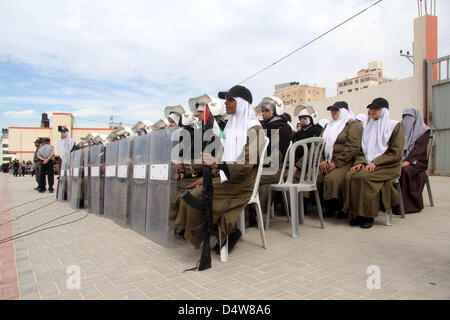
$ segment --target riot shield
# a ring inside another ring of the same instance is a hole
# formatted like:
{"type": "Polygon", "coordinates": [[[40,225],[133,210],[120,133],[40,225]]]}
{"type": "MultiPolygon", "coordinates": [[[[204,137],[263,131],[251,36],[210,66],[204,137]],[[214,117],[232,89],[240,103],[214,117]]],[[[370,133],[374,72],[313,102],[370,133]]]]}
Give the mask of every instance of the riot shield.
{"type": "Polygon", "coordinates": [[[129,136],[129,138],[119,141],[117,168],[116,195],[115,193],[115,222],[123,227],[126,226],[127,221],[127,217],[129,210],[129,198],[131,190],[131,184],[132,164],[132,154],[133,138],[129,136]]]}
{"type": "Polygon", "coordinates": [[[146,205],[148,174],[148,165],[150,142],[150,134],[139,136],[133,139],[133,154],[132,158],[133,166],[132,173],[130,176],[131,182],[130,203],[129,214],[127,220],[127,225],[135,231],[143,235],[145,234],[146,205]]]}
{"type": "Polygon", "coordinates": [[[73,156],[73,151],[72,153],[71,151],[70,156],[68,163],[67,162],[65,167],[66,185],[66,197],[68,202],[70,203],[72,194],[71,193],[71,179],[72,181],[71,174],[71,164],[73,156]]]}
{"type": "Polygon", "coordinates": [[[82,150],[76,150],[71,153],[71,191],[70,204],[71,208],[82,208],[84,203],[82,197],[82,186],[81,184],[82,174],[80,170],[82,159],[82,150]]]}
{"type": "Polygon", "coordinates": [[[103,214],[104,204],[104,173],[105,169],[104,165],[105,147],[101,145],[95,145],[90,147],[90,155],[89,153],[90,161],[90,170],[89,189],[90,203],[89,212],[99,214],[103,214]]]}
{"type": "Polygon", "coordinates": [[[89,186],[90,177],[89,176],[90,171],[89,164],[89,153],[90,147],[85,147],[87,148],[82,149],[83,157],[84,161],[83,162],[82,182],[83,188],[84,209],[90,208],[89,186]]]}
{"type": "Polygon", "coordinates": [[[176,195],[176,167],[171,165],[171,152],[175,143],[171,141],[172,134],[176,129],[171,128],[152,132],[149,135],[151,139],[150,143],[149,166],[146,218],[146,223],[145,236],[154,242],[166,247],[173,247],[174,239],[173,223],[169,221],[169,215],[170,203],[176,195]]]}
{"type": "Polygon", "coordinates": [[[117,181],[116,176],[119,142],[120,141],[111,142],[106,145],[105,165],[104,200],[104,216],[110,219],[114,219],[115,213],[115,207],[116,187],[117,181]]]}
{"type": "Polygon", "coordinates": [[[58,178],[57,195],[57,200],[59,201],[63,201],[67,200],[67,183],[66,170],[64,166],[63,167],[62,163],[61,161],[59,176],[58,178]]]}

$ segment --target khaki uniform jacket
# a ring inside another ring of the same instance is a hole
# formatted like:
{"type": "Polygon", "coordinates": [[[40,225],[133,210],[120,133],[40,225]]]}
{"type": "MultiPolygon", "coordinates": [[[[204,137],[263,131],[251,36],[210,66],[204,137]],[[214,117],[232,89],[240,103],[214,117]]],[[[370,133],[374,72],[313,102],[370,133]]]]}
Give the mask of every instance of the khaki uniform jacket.
{"type": "MultiPolygon", "coordinates": [[[[376,164],[376,168],[373,172],[369,172],[362,170],[355,172],[350,171],[346,174],[345,181],[345,201],[343,211],[356,216],[371,217],[377,217],[380,210],[380,199],[384,210],[389,210],[394,206],[400,204],[400,195],[393,185],[400,174],[401,166],[401,162],[405,140],[404,132],[400,122],[394,129],[390,139],[388,143],[388,147],[385,153],[377,158],[372,162],[376,164]]],[[[361,164],[368,164],[361,148],[359,155],[356,159],[354,165],[361,164]]]]}
{"type": "Polygon", "coordinates": [[[334,170],[327,174],[319,173],[317,184],[319,185],[323,185],[323,200],[340,199],[342,204],[345,202],[344,197],[345,196],[344,187],[345,176],[352,166],[356,159],[360,154],[363,127],[357,120],[349,120],[342,131],[338,136],[334,144],[332,162],[337,166],[334,170]]]}

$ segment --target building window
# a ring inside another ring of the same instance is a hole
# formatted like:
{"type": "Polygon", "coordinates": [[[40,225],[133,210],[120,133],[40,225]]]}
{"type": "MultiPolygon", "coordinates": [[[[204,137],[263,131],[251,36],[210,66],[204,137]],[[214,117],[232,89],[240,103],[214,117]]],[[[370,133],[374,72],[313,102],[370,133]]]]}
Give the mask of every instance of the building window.
{"type": "Polygon", "coordinates": [[[303,102],[303,100],[304,99],[300,98],[300,102],[303,102]]]}
{"type": "Polygon", "coordinates": [[[359,83],[359,79],[356,79],[355,82],[355,84],[358,84],[359,83]]]}
{"type": "Polygon", "coordinates": [[[351,80],[348,82],[350,86],[351,85],[353,84],[353,80],[351,80]]]}
{"type": "Polygon", "coordinates": [[[318,96],[320,94],[318,90],[317,93],[318,96]]]}
{"type": "Polygon", "coordinates": [[[352,89],[350,89],[349,88],[348,93],[351,93],[352,91],[352,89]]]}
{"type": "Polygon", "coordinates": [[[299,94],[302,94],[302,90],[299,90],[299,94]]]}
{"type": "Polygon", "coordinates": [[[343,91],[340,91],[339,94],[343,94],[343,91]]]}
{"type": "Polygon", "coordinates": [[[368,88],[368,86],[364,86],[364,89],[368,88]]]}
{"type": "Polygon", "coordinates": [[[360,88],[355,88],[355,91],[358,91],[359,89],[360,88]]]}
{"type": "Polygon", "coordinates": [[[308,93],[311,93],[311,90],[308,90],[308,93]]]}
{"type": "Polygon", "coordinates": [[[311,99],[308,99],[308,102],[311,102],[311,99]]]}
{"type": "Polygon", "coordinates": [[[3,150],[2,153],[4,154],[8,154],[8,150],[3,150]]]}

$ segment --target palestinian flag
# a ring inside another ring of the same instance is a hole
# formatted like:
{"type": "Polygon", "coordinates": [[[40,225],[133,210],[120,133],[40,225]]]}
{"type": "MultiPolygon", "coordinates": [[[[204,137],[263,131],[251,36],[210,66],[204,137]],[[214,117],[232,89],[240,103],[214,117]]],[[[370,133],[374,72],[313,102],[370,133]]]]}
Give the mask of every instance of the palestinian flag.
{"type": "Polygon", "coordinates": [[[220,128],[218,124],[215,119],[211,113],[209,108],[207,104],[205,105],[204,116],[204,124],[206,129],[212,129],[215,136],[216,136],[222,139],[226,139],[226,137],[224,133],[220,128]]]}

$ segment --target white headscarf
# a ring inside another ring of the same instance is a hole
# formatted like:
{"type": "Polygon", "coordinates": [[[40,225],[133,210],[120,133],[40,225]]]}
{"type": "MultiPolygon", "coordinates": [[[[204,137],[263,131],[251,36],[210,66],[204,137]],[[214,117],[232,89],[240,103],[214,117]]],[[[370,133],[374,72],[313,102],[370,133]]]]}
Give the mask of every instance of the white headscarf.
{"type": "Polygon", "coordinates": [[[407,157],[410,152],[414,147],[415,143],[419,137],[420,137],[427,131],[431,129],[427,126],[426,126],[418,110],[413,107],[408,107],[403,112],[403,118],[401,122],[403,128],[405,133],[405,143],[403,161],[407,157]]]}
{"type": "Polygon", "coordinates": [[[355,115],[350,106],[348,106],[348,111],[351,119],[355,119],[355,115]]]}
{"type": "Polygon", "coordinates": [[[322,119],[318,121],[318,123],[322,128],[326,128],[324,127],[331,121],[328,119],[322,119]]]}
{"type": "Polygon", "coordinates": [[[333,155],[333,151],[335,142],[338,136],[343,130],[346,124],[351,118],[349,111],[344,108],[340,108],[340,112],[339,117],[335,120],[331,120],[328,124],[323,134],[323,137],[325,141],[325,158],[326,162],[330,163],[332,159],[333,155]]]}
{"type": "Polygon", "coordinates": [[[177,127],[179,126],[179,122],[181,118],[182,117],[178,114],[173,112],[169,115],[169,119],[170,118],[176,123],[177,127]]]}
{"type": "Polygon", "coordinates": [[[66,134],[66,138],[62,138],[58,141],[57,145],[58,149],[58,152],[62,161],[61,168],[61,169],[65,169],[67,164],[70,163],[70,154],[75,143],[73,139],[71,139],[70,134],[67,130],[66,134]]]}
{"type": "Polygon", "coordinates": [[[368,164],[372,163],[372,161],[380,156],[385,153],[388,147],[388,143],[391,137],[393,131],[395,127],[400,121],[392,120],[390,118],[389,110],[383,107],[380,118],[376,120],[370,118],[369,122],[364,129],[362,139],[362,148],[368,164]]]}
{"type": "MultiPolygon", "coordinates": [[[[231,162],[236,162],[247,142],[247,130],[254,126],[261,126],[250,104],[245,100],[239,97],[235,98],[237,102],[236,112],[231,115],[224,129],[226,139],[222,139],[222,144],[224,147],[224,152],[222,158],[222,162],[226,161],[231,162]]],[[[220,170],[221,182],[224,182],[228,180],[224,172],[220,170]]]]}
{"type": "Polygon", "coordinates": [[[366,127],[368,119],[368,116],[365,114],[358,114],[356,117],[356,119],[362,122],[364,128],[365,127],[366,127]]]}

